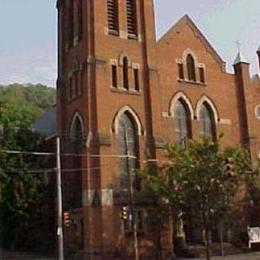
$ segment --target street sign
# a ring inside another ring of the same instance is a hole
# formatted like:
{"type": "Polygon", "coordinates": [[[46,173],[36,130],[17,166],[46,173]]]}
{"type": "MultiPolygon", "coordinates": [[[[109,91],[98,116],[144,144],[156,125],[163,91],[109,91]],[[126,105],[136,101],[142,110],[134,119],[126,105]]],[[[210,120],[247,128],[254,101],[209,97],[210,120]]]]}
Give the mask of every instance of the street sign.
{"type": "Polygon", "coordinates": [[[260,243],[260,227],[249,227],[247,228],[248,232],[249,242],[248,242],[249,244],[249,248],[251,248],[251,244],[254,243],[260,243]]]}

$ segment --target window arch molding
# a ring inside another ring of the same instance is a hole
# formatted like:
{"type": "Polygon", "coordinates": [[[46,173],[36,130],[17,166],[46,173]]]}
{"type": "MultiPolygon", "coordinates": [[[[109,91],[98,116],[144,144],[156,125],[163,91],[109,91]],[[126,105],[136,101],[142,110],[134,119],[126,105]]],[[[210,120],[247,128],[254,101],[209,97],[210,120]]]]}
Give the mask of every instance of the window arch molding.
{"type": "Polygon", "coordinates": [[[216,107],[211,99],[204,95],[204,96],[201,97],[198,101],[196,105],[196,109],[195,113],[197,120],[200,120],[200,113],[202,105],[205,103],[211,108],[213,114],[214,120],[216,124],[219,122],[219,114],[216,108],[216,107]]]}
{"type": "Polygon", "coordinates": [[[175,109],[178,102],[181,101],[185,104],[187,108],[190,115],[192,121],[194,118],[194,110],[192,105],[188,97],[182,92],[178,92],[178,93],[174,95],[170,103],[169,114],[170,116],[174,118],[175,116],[175,109]]]}
{"type": "Polygon", "coordinates": [[[191,55],[192,56],[194,60],[195,66],[195,68],[198,63],[198,61],[196,55],[194,51],[188,48],[189,49],[186,49],[183,53],[182,57],[182,61],[186,66],[187,64],[186,62],[188,55],[191,55]]]}
{"type": "Polygon", "coordinates": [[[131,67],[132,65],[132,64],[131,60],[129,56],[126,52],[122,52],[119,56],[118,58],[118,62],[119,66],[123,66],[124,62],[124,59],[127,58],[128,62],[128,67],[131,67]]]}
{"type": "Polygon", "coordinates": [[[74,58],[71,64],[70,65],[69,74],[68,72],[68,77],[71,77],[81,70],[80,62],[78,58],[74,58]]]}
{"type": "Polygon", "coordinates": [[[127,112],[128,113],[132,116],[135,122],[137,130],[137,132],[139,136],[143,135],[143,128],[140,120],[138,116],[131,107],[127,105],[120,109],[116,114],[114,118],[112,128],[112,132],[114,132],[117,136],[119,132],[119,121],[122,115],[127,112]]]}
{"type": "Polygon", "coordinates": [[[75,136],[75,130],[74,128],[75,124],[77,121],[77,119],[79,123],[80,122],[82,134],[83,136],[85,132],[84,127],[84,123],[83,118],[79,112],[77,112],[79,111],[75,112],[72,118],[70,125],[70,131],[69,135],[71,140],[73,140],[75,136]]]}
{"type": "Polygon", "coordinates": [[[72,70],[74,73],[80,70],[80,63],[78,58],[74,58],[72,68],[72,70]]]}

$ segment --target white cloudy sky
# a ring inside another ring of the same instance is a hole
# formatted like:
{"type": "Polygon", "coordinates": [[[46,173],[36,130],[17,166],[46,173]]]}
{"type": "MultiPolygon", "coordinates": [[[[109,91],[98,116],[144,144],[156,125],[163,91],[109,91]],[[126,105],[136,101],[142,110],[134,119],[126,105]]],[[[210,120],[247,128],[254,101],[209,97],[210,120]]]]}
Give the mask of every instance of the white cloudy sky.
{"type": "MultiPolygon", "coordinates": [[[[51,86],[55,86],[56,76],[56,17],[55,0],[0,0],[0,31],[1,35],[0,40],[0,84],[6,84],[14,82],[29,83],[27,82],[36,83],[40,82],[51,86]]],[[[189,15],[223,58],[228,64],[228,69],[232,71],[232,63],[236,55],[237,50],[235,43],[238,39],[241,43],[241,48],[244,54],[251,63],[251,72],[256,73],[258,69],[256,56],[255,52],[260,44],[260,0],[155,0],[157,33],[158,37],[185,14],[189,15]]]]}

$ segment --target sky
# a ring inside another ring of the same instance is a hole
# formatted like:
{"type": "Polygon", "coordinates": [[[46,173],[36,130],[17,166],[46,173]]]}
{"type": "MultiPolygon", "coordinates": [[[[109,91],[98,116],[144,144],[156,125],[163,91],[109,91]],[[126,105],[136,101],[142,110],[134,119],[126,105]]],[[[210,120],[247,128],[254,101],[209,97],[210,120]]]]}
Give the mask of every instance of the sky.
{"type": "MultiPolygon", "coordinates": [[[[7,84],[16,82],[23,83],[42,83],[54,87],[57,76],[56,63],[57,57],[57,41],[56,0],[0,0],[0,84],[7,84]]],[[[222,58],[227,62],[227,70],[232,73],[232,65],[237,53],[237,47],[236,42],[239,41],[241,46],[241,51],[251,64],[251,73],[254,74],[258,72],[256,51],[260,43],[260,0],[154,0],[155,6],[157,33],[157,39],[164,33],[184,15],[188,14],[222,58]]]]}

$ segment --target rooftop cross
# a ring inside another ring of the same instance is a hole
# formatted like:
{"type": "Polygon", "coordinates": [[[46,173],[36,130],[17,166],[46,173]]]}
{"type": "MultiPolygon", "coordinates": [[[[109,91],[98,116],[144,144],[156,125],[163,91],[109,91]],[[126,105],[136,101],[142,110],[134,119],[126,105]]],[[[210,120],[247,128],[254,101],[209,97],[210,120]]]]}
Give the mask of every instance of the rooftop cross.
{"type": "Polygon", "coordinates": [[[238,53],[240,53],[241,45],[240,41],[238,39],[236,42],[237,45],[238,53]]]}

